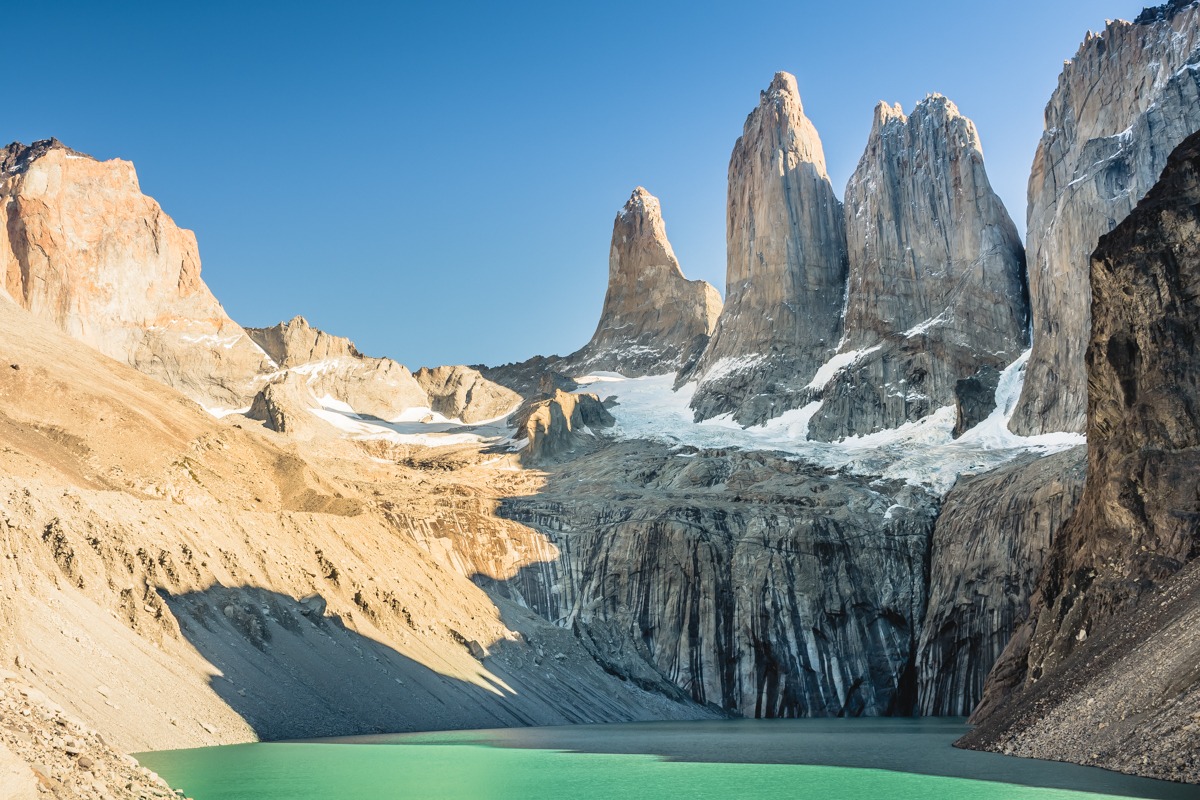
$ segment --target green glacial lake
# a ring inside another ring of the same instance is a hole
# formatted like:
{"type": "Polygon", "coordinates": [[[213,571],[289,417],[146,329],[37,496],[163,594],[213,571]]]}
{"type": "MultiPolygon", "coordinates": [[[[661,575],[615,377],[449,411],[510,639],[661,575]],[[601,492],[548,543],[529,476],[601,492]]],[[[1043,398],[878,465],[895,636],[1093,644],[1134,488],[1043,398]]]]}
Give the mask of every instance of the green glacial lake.
{"type": "Polygon", "coordinates": [[[301,742],[253,744],[140,754],[139,761],[197,800],[372,800],[409,798],[586,800],[590,798],[812,798],[816,800],[1042,800],[1103,797],[1200,798],[1199,788],[1135,778],[1084,767],[955,750],[949,744],[967,729],[959,720],[856,719],[653,723],[383,735],[301,742]]]}

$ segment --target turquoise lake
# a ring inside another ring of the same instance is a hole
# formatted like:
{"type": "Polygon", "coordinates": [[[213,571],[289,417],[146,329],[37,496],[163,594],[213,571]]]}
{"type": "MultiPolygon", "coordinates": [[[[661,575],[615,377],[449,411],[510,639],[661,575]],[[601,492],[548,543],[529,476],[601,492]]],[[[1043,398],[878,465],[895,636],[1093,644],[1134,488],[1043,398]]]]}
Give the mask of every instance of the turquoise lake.
{"type": "Polygon", "coordinates": [[[604,725],[377,735],[303,742],[253,744],[139,754],[140,761],[196,800],[369,800],[413,798],[557,800],[601,798],[677,797],[692,798],[812,798],[816,800],[934,800],[1039,800],[1117,797],[1161,798],[1167,800],[1200,798],[1200,788],[1136,778],[1085,767],[956,750],[949,744],[968,729],[959,719],[855,719],[851,720],[752,720],[604,725]]]}

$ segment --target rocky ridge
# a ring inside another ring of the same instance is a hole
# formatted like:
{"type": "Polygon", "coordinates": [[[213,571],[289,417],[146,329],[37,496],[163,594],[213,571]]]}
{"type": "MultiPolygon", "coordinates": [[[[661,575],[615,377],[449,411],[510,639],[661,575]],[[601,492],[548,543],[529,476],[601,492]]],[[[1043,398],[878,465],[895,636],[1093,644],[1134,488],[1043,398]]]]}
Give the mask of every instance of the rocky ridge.
{"type": "Polygon", "coordinates": [[[1032,313],[1033,348],[1020,405],[1011,425],[1020,434],[1084,430],[1088,395],[1085,356],[1090,327],[1089,260],[1101,236],[1122,221],[1158,179],[1173,148],[1200,127],[1200,5],[1178,2],[1145,11],[1136,22],[1110,21],[1100,34],[1088,34],[1074,58],[1067,62],[1045,112],[1045,130],[1036,153],[1029,182],[1027,250],[1032,313]]]}
{"type": "Polygon", "coordinates": [[[843,336],[838,351],[846,362],[818,391],[821,404],[808,425],[811,439],[830,440],[893,428],[955,403],[957,382],[983,372],[1002,370],[1024,350],[1026,311],[1022,284],[1023,250],[1009,215],[989,184],[976,127],[946,97],[934,94],[921,101],[908,117],[897,106],[878,104],[865,152],[848,184],[844,195],[849,274],[843,336]]]}

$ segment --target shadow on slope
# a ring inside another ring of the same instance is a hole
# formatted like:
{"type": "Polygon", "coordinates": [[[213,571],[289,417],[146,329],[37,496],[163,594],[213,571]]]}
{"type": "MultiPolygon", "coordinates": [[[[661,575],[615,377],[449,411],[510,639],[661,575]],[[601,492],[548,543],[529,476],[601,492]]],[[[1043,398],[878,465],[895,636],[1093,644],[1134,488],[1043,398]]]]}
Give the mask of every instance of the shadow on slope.
{"type": "Polygon", "coordinates": [[[326,615],[325,602],[318,595],[300,600],[261,588],[213,586],[206,590],[177,595],[159,592],[178,622],[181,633],[216,670],[209,685],[264,741],[402,731],[562,724],[703,716],[702,710],[648,696],[602,672],[575,644],[569,632],[555,629],[515,605],[505,604],[505,621],[522,636],[487,644],[458,639],[480,661],[477,674],[458,677],[441,673],[384,644],[354,630],[338,615],[326,615]]]}

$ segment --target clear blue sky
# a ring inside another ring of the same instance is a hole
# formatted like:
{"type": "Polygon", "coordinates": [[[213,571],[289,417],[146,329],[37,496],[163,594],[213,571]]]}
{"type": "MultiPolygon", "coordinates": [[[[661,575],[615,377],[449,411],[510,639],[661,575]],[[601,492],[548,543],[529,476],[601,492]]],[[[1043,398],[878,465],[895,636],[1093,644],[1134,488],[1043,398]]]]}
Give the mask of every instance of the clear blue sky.
{"type": "Polygon", "coordinates": [[[1023,231],[1028,168],[1042,128],[1042,112],[1064,60],[1108,17],[1133,18],[1142,4],[1125,0],[1012,0],[1005,2],[788,2],[570,3],[58,3],[11,13],[4,46],[6,110],[0,138],[25,141],[52,136],[100,158],[123,157],[136,163],[144,191],[199,237],[205,279],[231,315],[244,325],[266,325],[299,313],[328,331],[351,337],[368,354],[390,356],[410,365],[505,361],[581,347],[593,330],[603,300],[612,217],[639,183],[661,198],[669,234],[687,276],[708,279],[724,292],[724,217],[727,159],[744,120],[777,69],[796,73],[807,113],[820,131],[838,196],[863,150],[876,100],[899,101],[907,111],[929,91],[947,94],[979,127],[992,182],[1023,231]]]}

